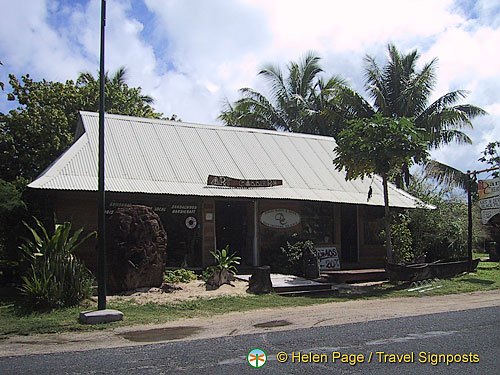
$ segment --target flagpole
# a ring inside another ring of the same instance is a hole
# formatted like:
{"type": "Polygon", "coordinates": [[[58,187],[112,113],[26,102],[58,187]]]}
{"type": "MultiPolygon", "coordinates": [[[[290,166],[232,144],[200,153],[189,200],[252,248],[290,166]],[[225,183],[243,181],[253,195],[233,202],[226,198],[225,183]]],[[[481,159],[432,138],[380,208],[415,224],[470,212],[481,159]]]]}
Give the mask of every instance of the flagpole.
{"type": "Polygon", "coordinates": [[[99,141],[98,164],[98,310],[106,310],[106,258],[105,219],[105,179],[104,146],[104,129],[105,125],[104,122],[105,110],[104,106],[105,102],[105,65],[104,61],[105,47],[105,34],[106,12],[106,0],[101,0],[101,23],[100,46],[100,68],[99,77],[100,83],[99,106],[99,141]]]}

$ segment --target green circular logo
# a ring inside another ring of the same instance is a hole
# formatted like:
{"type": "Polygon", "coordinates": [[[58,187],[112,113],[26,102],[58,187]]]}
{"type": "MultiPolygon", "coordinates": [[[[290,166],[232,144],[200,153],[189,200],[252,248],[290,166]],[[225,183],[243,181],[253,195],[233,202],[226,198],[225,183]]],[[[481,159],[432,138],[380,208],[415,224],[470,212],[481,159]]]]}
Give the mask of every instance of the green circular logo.
{"type": "Polygon", "coordinates": [[[267,356],[265,352],[261,349],[259,348],[255,348],[251,350],[250,350],[247,355],[247,361],[249,365],[255,368],[257,368],[261,367],[265,364],[267,360],[267,356]]]}

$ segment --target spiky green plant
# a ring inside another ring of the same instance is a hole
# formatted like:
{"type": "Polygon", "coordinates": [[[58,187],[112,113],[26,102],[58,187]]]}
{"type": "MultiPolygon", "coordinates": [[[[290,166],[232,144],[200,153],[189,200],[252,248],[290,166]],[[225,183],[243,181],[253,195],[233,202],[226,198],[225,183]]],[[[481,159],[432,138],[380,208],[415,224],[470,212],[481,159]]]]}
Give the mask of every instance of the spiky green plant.
{"type": "Polygon", "coordinates": [[[229,244],[224,249],[220,250],[211,251],[210,253],[214,256],[216,263],[216,267],[220,270],[226,269],[233,274],[237,273],[236,265],[240,264],[241,257],[237,256],[236,253],[229,254],[229,244]]]}
{"type": "Polygon", "coordinates": [[[25,239],[25,243],[20,246],[23,261],[27,266],[22,278],[23,282],[20,288],[21,293],[26,297],[27,305],[34,309],[49,309],[74,305],[91,296],[93,279],[90,272],[74,255],[75,250],[85,241],[96,233],[93,232],[81,237],[84,228],[77,229],[71,236],[72,223],[68,222],[55,225],[54,233],[50,235],[42,223],[35,218],[37,230],[24,223],[34,239],[25,239]]]}

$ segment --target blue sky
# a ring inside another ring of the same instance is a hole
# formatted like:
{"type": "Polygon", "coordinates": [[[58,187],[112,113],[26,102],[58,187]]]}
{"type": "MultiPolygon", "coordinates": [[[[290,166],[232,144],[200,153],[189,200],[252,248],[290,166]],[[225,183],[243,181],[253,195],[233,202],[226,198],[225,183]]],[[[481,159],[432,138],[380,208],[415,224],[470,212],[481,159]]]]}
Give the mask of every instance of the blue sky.
{"type": "MultiPolygon", "coordinates": [[[[285,67],[288,61],[299,59],[307,50],[315,50],[321,57],[326,75],[338,74],[347,79],[353,88],[364,94],[363,58],[366,53],[376,57],[381,65],[385,60],[387,43],[392,42],[401,50],[407,52],[416,48],[421,54],[421,64],[439,57],[437,81],[432,100],[454,89],[465,89],[471,91],[465,102],[482,106],[490,115],[474,120],[474,129],[466,132],[474,140],[474,145],[452,145],[433,152],[432,157],[462,170],[482,168],[482,164],[477,161],[487,142],[500,139],[500,3],[496,0],[467,1],[463,0],[384,0],[369,2],[360,0],[342,1],[320,0],[210,0],[107,0],[106,69],[112,72],[122,65],[127,67],[129,84],[143,87],[143,92],[155,98],[155,109],[168,115],[175,113],[185,121],[219,125],[217,118],[225,98],[236,100],[240,87],[251,87],[263,92],[267,89],[264,82],[256,74],[262,64],[271,62],[285,67]]],[[[98,69],[100,0],[63,1],[59,0],[0,0],[3,12],[0,34],[0,80],[7,83],[9,73],[20,75],[28,73],[35,79],[61,80],[75,79],[80,72],[89,71],[95,73],[98,69]]],[[[0,111],[5,111],[13,104],[6,101],[6,93],[1,93],[0,111]]]]}

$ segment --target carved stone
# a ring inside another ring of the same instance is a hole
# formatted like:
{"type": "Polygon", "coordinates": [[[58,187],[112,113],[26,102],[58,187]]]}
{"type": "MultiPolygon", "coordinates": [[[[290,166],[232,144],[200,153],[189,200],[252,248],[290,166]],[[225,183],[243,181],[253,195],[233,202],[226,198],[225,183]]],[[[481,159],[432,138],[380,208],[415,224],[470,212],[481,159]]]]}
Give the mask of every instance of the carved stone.
{"type": "Polygon", "coordinates": [[[167,236],[159,217],[150,207],[136,205],[117,209],[107,222],[107,260],[108,280],[107,289],[111,292],[117,292],[145,287],[160,287],[162,283],[166,260],[167,236]]]}

